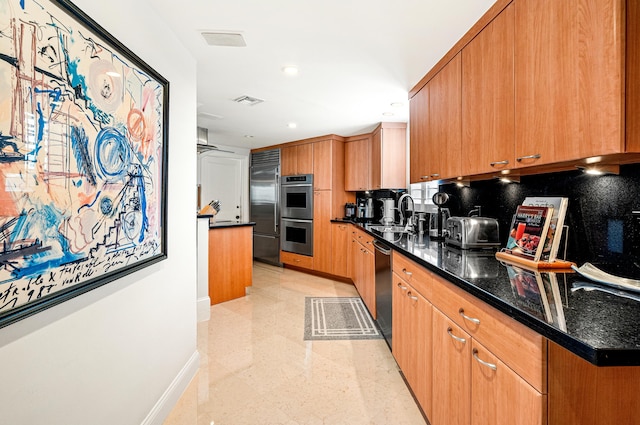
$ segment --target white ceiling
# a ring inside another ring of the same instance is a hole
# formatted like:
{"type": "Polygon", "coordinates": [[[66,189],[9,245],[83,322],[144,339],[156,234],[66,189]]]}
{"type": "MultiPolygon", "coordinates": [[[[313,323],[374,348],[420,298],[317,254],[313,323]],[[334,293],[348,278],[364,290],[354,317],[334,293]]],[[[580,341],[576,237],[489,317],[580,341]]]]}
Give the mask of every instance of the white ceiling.
{"type": "Polygon", "coordinates": [[[181,0],[148,0],[197,60],[198,126],[209,129],[209,143],[248,148],[255,148],[329,134],[348,136],[369,132],[381,121],[408,121],[408,92],[496,0],[181,0]],[[208,46],[201,35],[203,31],[242,32],[247,47],[226,47],[208,46]],[[264,99],[264,103],[252,106],[237,104],[232,100],[243,95],[264,99]],[[296,65],[300,71],[296,77],[286,76],[281,69],[288,65],[296,65]],[[298,124],[296,129],[287,128],[290,121],[298,124]],[[402,107],[391,107],[393,102],[402,102],[402,107]]]}

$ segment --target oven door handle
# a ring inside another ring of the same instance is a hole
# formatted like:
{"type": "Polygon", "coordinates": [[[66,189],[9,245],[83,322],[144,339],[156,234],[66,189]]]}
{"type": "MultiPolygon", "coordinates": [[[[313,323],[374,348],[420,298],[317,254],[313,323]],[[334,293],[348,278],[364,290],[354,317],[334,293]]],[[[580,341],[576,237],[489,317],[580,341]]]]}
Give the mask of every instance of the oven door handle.
{"type": "Polygon", "coordinates": [[[280,185],[286,188],[295,187],[306,187],[310,188],[314,185],[307,183],[295,183],[297,184],[287,183],[284,182],[280,185]]]}
{"type": "Polygon", "coordinates": [[[312,223],[313,221],[314,220],[300,219],[295,219],[287,218],[283,218],[282,221],[290,222],[305,223],[312,223]]]}

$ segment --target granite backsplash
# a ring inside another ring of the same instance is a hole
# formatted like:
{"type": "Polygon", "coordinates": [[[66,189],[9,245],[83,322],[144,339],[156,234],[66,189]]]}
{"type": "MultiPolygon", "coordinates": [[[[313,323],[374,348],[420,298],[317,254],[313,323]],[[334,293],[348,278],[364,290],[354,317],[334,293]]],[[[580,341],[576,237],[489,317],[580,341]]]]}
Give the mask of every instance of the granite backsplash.
{"type": "Polygon", "coordinates": [[[506,236],[516,207],[528,196],[561,196],[570,198],[565,222],[569,227],[566,258],[580,265],[588,261],[616,274],[640,279],[640,213],[633,213],[640,210],[640,164],[620,166],[620,174],[596,176],[586,174],[579,170],[522,177],[520,183],[504,183],[499,180],[472,182],[469,187],[459,187],[455,184],[441,185],[440,190],[451,195],[447,204],[452,216],[465,216],[479,205],[483,216],[497,218],[500,224],[500,236],[506,243],[506,236]]]}

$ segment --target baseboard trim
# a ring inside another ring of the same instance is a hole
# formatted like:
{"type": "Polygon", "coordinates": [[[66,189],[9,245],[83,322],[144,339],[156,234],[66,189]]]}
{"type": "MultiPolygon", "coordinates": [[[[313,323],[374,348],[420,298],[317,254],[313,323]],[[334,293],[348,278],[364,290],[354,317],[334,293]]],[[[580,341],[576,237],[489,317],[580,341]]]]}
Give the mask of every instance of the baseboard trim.
{"type": "Polygon", "coordinates": [[[196,350],[151,410],[147,416],[140,425],[161,425],[168,416],[196,374],[199,368],[200,358],[199,354],[196,350]]]}
{"type": "Polygon", "coordinates": [[[206,321],[210,319],[210,312],[211,304],[210,297],[206,297],[198,298],[197,303],[197,321],[199,322],[206,321]]]}

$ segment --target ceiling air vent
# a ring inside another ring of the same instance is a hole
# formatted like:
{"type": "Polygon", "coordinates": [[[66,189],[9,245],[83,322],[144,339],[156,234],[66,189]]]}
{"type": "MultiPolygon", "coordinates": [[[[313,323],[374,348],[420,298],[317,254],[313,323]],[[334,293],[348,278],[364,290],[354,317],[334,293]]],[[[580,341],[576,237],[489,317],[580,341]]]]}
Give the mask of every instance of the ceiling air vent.
{"type": "Polygon", "coordinates": [[[244,95],[233,100],[240,104],[248,105],[251,106],[264,102],[264,100],[244,95]]]}
{"type": "Polygon", "coordinates": [[[213,31],[211,32],[202,32],[201,34],[207,43],[212,46],[244,47],[247,45],[242,34],[233,32],[223,32],[213,31]]]}

